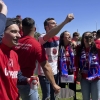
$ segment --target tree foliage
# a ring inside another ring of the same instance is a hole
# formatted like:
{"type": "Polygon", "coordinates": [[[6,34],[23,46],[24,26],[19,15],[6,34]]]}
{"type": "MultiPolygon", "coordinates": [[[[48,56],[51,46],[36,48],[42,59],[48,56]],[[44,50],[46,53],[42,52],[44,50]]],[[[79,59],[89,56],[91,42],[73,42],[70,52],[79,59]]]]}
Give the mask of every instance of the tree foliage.
{"type": "Polygon", "coordinates": [[[38,41],[38,37],[40,36],[40,33],[39,32],[35,32],[34,36],[38,41]]]}

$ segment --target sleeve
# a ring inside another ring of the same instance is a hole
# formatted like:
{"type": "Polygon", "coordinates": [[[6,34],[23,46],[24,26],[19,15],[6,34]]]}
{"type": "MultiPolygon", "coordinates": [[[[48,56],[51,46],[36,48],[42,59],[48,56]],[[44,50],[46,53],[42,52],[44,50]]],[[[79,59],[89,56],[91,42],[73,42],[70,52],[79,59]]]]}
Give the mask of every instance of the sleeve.
{"type": "Polygon", "coordinates": [[[38,46],[37,44],[36,53],[36,58],[39,63],[43,62],[47,60],[48,60],[45,50],[43,46],[39,44],[38,46]]]}
{"type": "Polygon", "coordinates": [[[46,34],[41,34],[38,38],[39,43],[42,45],[45,43],[47,42],[43,40],[45,39],[43,39],[45,35],[46,34]]]}
{"type": "Polygon", "coordinates": [[[25,77],[23,76],[21,71],[18,71],[18,76],[17,74],[18,78],[18,82],[22,82],[27,83],[27,77],[25,77]]]}
{"type": "Polygon", "coordinates": [[[6,23],[6,16],[4,14],[0,13],[0,43],[1,43],[4,31],[6,23]]]}

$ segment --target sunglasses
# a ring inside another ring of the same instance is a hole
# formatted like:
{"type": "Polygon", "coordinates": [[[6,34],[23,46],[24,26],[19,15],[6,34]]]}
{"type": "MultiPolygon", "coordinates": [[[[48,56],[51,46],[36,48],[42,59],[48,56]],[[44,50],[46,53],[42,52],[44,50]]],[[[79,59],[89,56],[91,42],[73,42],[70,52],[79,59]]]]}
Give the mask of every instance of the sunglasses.
{"type": "Polygon", "coordinates": [[[84,36],[85,39],[90,39],[88,38],[92,39],[94,37],[92,36],[84,36]]]}

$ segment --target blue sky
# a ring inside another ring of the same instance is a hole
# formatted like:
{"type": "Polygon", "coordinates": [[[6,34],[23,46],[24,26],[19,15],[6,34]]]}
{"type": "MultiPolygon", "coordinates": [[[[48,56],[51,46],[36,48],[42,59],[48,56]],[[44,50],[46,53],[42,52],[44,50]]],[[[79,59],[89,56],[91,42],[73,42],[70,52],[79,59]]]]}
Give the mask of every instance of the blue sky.
{"type": "Polygon", "coordinates": [[[45,32],[44,28],[43,23],[46,18],[51,17],[55,18],[55,19],[58,25],[59,24],[66,18],[67,14],[72,13],[74,14],[75,18],[72,22],[64,26],[62,30],[60,31],[58,35],[62,32],[66,30],[70,32],[71,34],[76,31],[77,31],[78,28],[78,32],[81,34],[86,31],[91,31],[96,30],[96,22],[97,24],[97,29],[99,29],[100,27],[100,16],[99,12],[100,8],[100,0],[3,0],[6,4],[8,7],[8,17],[14,17],[18,14],[22,16],[22,18],[29,17],[30,17],[34,19],[36,23],[37,31],[41,33],[45,33],[45,32]]]}

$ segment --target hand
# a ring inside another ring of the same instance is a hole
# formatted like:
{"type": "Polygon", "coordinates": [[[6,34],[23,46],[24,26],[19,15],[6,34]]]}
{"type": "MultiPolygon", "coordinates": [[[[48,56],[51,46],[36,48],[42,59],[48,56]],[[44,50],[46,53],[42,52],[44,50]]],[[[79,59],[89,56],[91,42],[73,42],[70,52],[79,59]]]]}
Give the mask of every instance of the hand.
{"type": "Polygon", "coordinates": [[[66,20],[65,18],[65,23],[71,22],[74,18],[74,17],[73,13],[69,14],[68,13],[66,20]]]}
{"type": "Polygon", "coordinates": [[[7,15],[7,7],[3,1],[1,0],[0,1],[0,11],[2,14],[7,15]]]}
{"type": "Polygon", "coordinates": [[[59,93],[61,88],[56,84],[53,86],[54,91],[55,89],[55,94],[59,93]]]}
{"type": "Polygon", "coordinates": [[[31,76],[31,77],[27,79],[27,81],[30,85],[34,79],[38,82],[36,83],[38,87],[39,85],[39,78],[36,76],[31,76]]]}

